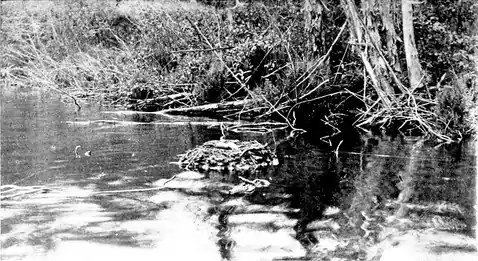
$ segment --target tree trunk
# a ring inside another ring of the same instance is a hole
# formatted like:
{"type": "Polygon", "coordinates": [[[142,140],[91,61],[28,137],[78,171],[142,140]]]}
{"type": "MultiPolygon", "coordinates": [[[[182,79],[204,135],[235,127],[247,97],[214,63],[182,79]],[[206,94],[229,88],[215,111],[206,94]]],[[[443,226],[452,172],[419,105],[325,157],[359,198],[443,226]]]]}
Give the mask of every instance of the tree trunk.
{"type": "Polygon", "coordinates": [[[404,41],[404,46],[406,58],[408,74],[410,85],[411,91],[412,91],[419,87],[422,78],[421,67],[419,61],[414,37],[413,18],[413,9],[410,0],[402,0],[402,18],[404,41]]]}
{"type": "Polygon", "coordinates": [[[380,16],[377,16],[375,10],[380,10],[380,3],[375,0],[362,0],[362,7],[364,15],[363,21],[360,17],[356,6],[353,0],[342,0],[341,2],[345,9],[350,25],[351,41],[354,42],[354,52],[360,56],[366,71],[369,76],[375,90],[382,102],[386,107],[390,107],[392,98],[394,100],[394,91],[390,84],[388,77],[387,61],[380,54],[381,50],[376,50],[382,46],[382,41],[378,32],[378,24],[380,22],[380,16]]]}
{"type": "Polygon", "coordinates": [[[322,55],[325,50],[324,46],[325,40],[325,33],[323,29],[323,18],[324,8],[321,1],[311,0],[304,0],[304,5],[303,9],[305,18],[305,30],[307,34],[307,59],[312,60],[318,55],[322,55]]]}
{"type": "Polygon", "coordinates": [[[305,57],[307,60],[311,60],[312,55],[311,55],[314,43],[312,37],[311,38],[312,32],[312,8],[310,0],[304,0],[304,4],[303,8],[305,24],[304,25],[307,36],[306,52],[305,57]]]}
{"type": "Polygon", "coordinates": [[[375,47],[379,47],[379,48],[383,46],[381,36],[380,37],[378,26],[384,21],[380,13],[377,17],[376,10],[382,10],[382,0],[362,0],[362,8],[364,15],[365,30],[369,30],[367,34],[369,36],[368,43],[371,42],[375,43],[374,47],[370,48],[368,51],[371,63],[375,66],[375,70],[377,78],[381,86],[381,88],[389,97],[394,95],[394,91],[390,84],[387,67],[385,63],[389,61],[383,60],[379,53],[380,50],[376,50],[375,47]]]}
{"type": "Polygon", "coordinates": [[[402,72],[400,65],[398,57],[398,53],[396,44],[398,37],[397,33],[394,26],[398,21],[394,21],[394,14],[399,12],[397,2],[396,0],[383,0],[381,3],[381,8],[380,8],[383,27],[385,30],[385,39],[387,51],[386,57],[390,65],[396,72],[402,72]]]}

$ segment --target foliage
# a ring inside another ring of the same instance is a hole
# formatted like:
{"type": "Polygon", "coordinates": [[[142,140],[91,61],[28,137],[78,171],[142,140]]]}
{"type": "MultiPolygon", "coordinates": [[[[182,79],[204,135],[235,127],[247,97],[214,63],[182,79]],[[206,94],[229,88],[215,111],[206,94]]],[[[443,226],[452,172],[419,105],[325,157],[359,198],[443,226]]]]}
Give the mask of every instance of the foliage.
{"type": "MultiPolygon", "coordinates": [[[[475,16],[478,11],[478,5],[473,1],[452,1],[453,5],[448,1],[435,0],[430,2],[425,5],[420,5],[416,10],[416,19],[414,22],[417,44],[419,53],[419,57],[425,70],[430,74],[430,84],[436,84],[445,73],[451,75],[453,71],[466,73],[475,71],[473,60],[472,52],[476,45],[476,40],[472,35],[475,16]]],[[[454,79],[449,76],[443,83],[448,83],[454,79]]]]}
{"type": "Polygon", "coordinates": [[[472,97],[473,86],[478,80],[478,75],[475,70],[477,66],[473,52],[477,45],[477,39],[472,35],[476,27],[476,15],[478,11],[478,5],[473,1],[451,1],[433,0],[424,5],[420,5],[416,10],[416,19],[414,23],[417,40],[419,55],[424,70],[428,76],[427,82],[431,87],[431,94],[436,98],[437,104],[435,108],[439,130],[454,136],[461,136],[469,132],[471,127],[466,121],[472,97]]]}
{"type": "MultiPolygon", "coordinates": [[[[193,93],[189,98],[166,106],[188,106],[250,98],[256,100],[256,106],[268,108],[261,117],[273,117],[301,127],[313,126],[316,121],[325,122],[332,133],[347,118],[357,119],[360,111],[367,111],[377,98],[377,93],[367,87],[369,80],[364,76],[362,63],[356,54],[352,52],[347,31],[340,31],[346,20],[340,1],[335,0],[327,1],[327,8],[323,9],[319,21],[317,11],[307,14],[300,1],[270,1],[256,2],[231,8],[235,1],[197,1],[213,6],[197,5],[187,7],[178,1],[140,2],[126,10],[114,6],[114,2],[68,0],[56,5],[35,5],[33,1],[30,8],[23,9],[11,4],[2,9],[3,26],[1,30],[1,77],[11,85],[48,88],[73,97],[97,97],[109,103],[132,104],[134,109],[139,100],[155,98],[181,92],[193,93]],[[138,89],[149,95],[136,95],[138,89]]],[[[366,123],[376,123],[383,119],[397,120],[414,125],[409,112],[434,110],[437,116],[426,115],[425,119],[431,123],[429,130],[421,129],[424,133],[433,130],[458,136],[467,131],[467,115],[470,105],[470,91],[477,80],[472,52],[477,40],[471,36],[477,5],[472,1],[452,1],[434,0],[417,6],[414,24],[419,57],[426,76],[424,82],[426,87],[415,91],[418,105],[402,99],[396,106],[402,110],[394,114],[382,113],[380,106],[370,118],[378,120],[361,119],[366,123]],[[423,99],[435,101],[424,104],[423,99]]],[[[406,73],[397,73],[397,77],[406,83],[406,73]]],[[[403,50],[396,59],[403,61],[403,50]]],[[[401,29],[398,23],[395,28],[400,36],[401,29]]]]}

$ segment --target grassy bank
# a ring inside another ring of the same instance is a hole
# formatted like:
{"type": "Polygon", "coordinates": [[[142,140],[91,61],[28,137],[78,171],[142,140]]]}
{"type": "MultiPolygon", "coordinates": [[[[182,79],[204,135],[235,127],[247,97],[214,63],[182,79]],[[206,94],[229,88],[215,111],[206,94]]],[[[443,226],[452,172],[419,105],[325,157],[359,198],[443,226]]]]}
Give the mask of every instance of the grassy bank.
{"type": "MultiPolygon", "coordinates": [[[[84,98],[94,98],[110,104],[125,105],[137,110],[158,110],[234,101],[251,101],[238,108],[216,111],[218,115],[233,118],[275,119],[286,122],[297,128],[313,129],[319,122],[328,135],[335,135],[349,121],[364,128],[377,127],[396,129],[412,134],[429,134],[444,140],[458,139],[470,133],[476,118],[471,116],[476,98],[476,75],[470,67],[477,66],[469,59],[472,51],[463,47],[475,41],[472,37],[464,38],[469,32],[456,33],[453,40],[432,48],[429,38],[418,40],[419,53],[426,71],[424,83],[427,87],[405,95],[397,95],[391,108],[378,103],[377,96],[356,53],[351,52],[346,20],[338,0],[335,7],[324,10],[321,22],[317,21],[316,11],[305,11],[301,1],[293,1],[296,5],[279,4],[273,5],[256,4],[222,8],[178,1],[125,1],[116,6],[116,1],[12,1],[2,2],[1,57],[1,76],[4,84],[17,88],[40,88],[58,92],[76,102],[84,98]],[[460,51],[458,56],[446,56],[447,50],[460,51]]],[[[450,30],[443,21],[432,22],[425,16],[418,16],[417,30],[421,34],[431,33],[438,40],[442,32],[445,36],[450,30]]],[[[436,11],[428,10],[428,16],[434,16],[436,11]]],[[[399,73],[399,78],[406,84],[402,76],[407,73],[399,73]]]]}

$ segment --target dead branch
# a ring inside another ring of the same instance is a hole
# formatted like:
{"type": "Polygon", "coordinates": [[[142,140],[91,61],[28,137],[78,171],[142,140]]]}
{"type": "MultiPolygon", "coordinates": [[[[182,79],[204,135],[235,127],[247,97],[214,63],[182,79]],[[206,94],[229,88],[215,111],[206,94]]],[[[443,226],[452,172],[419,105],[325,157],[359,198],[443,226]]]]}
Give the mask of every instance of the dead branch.
{"type": "MultiPolygon", "coordinates": [[[[227,64],[223,59],[221,55],[215,50],[213,50],[214,53],[221,62],[229,72],[240,85],[241,86],[240,90],[243,89],[247,89],[247,88],[246,84],[241,81],[238,77],[227,64]]],[[[215,49],[215,48],[210,42],[208,39],[202,32],[198,27],[198,26],[191,21],[189,17],[185,17],[188,21],[193,27],[197,33],[201,36],[211,49],[215,49]]],[[[231,94],[230,94],[231,96],[233,95],[231,94]]]]}
{"type": "Polygon", "coordinates": [[[199,49],[183,50],[171,51],[171,53],[183,53],[200,52],[204,52],[220,50],[228,50],[234,48],[232,47],[217,47],[217,48],[199,49]]]}
{"type": "Polygon", "coordinates": [[[239,101],[234,101],[222,103],[218,103],[202,105],[185,108],[174,108],[163,110],[157,113],[171,114],[194,115],[204,115],[210,113],[216,113],[220,111],[231,110],[236,110],[241,109],[245,106],[251,104],[256,101],[249,99],[239,101]]]}

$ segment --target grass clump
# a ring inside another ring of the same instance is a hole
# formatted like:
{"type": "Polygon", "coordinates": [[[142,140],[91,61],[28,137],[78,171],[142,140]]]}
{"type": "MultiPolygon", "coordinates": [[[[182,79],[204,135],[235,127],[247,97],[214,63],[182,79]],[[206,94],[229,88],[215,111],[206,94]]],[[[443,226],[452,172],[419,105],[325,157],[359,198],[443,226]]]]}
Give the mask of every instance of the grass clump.
{"type": "Polygon", "coordinates": [[[119,30],[112,30],[120,15],[109,15],[113,7],[106,7],[91,3],[88,8],[75,1],[67,1],[57,5],[53,3],[35,6],[33,2],[26,4],[30,7],[23,9],[16,6],[20,2],[5,3],[2,9],[4,19],[2,29],[2,68],[4,68],[4,78],[11,85],[22,87],[34,87],[46,88],[57,91],[72,97],[100,97],[111,101],[121,93],[125,93],[131,70],[137,70],[134,58],[126,47],[119,30]]]}

